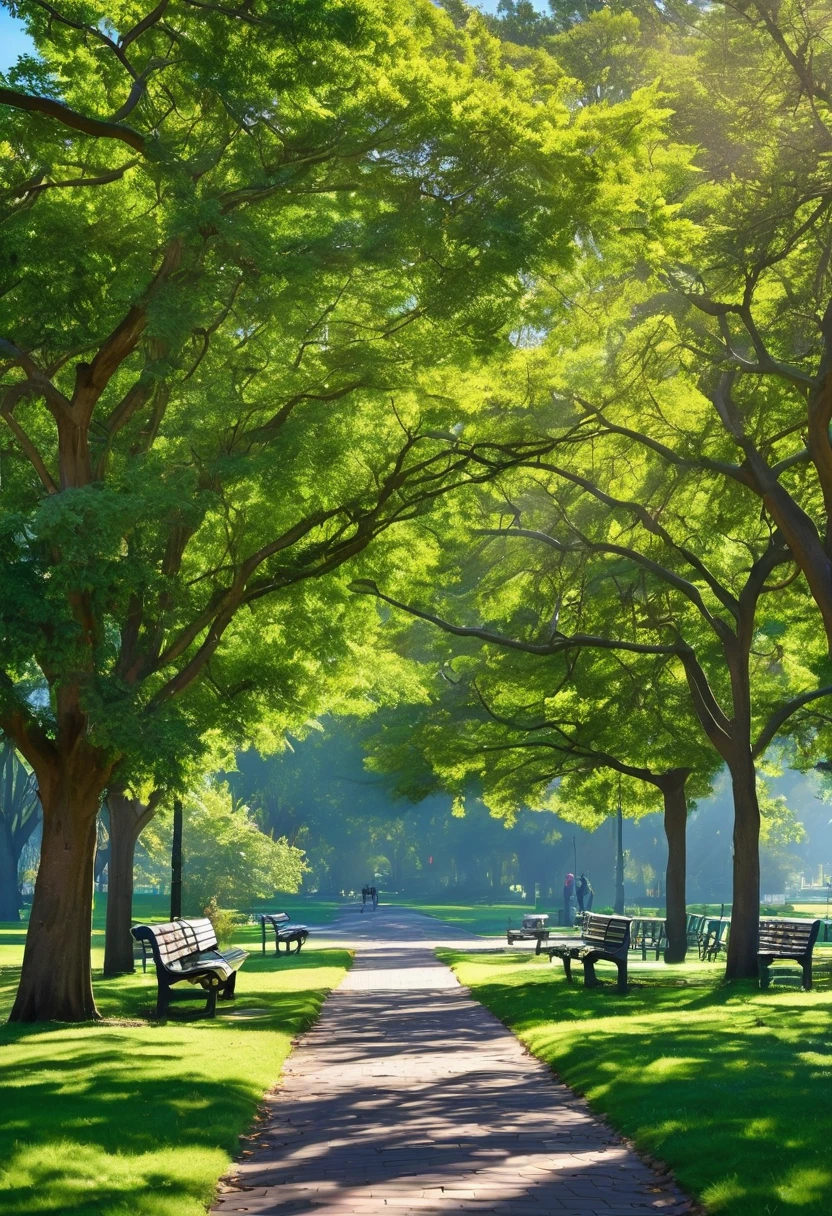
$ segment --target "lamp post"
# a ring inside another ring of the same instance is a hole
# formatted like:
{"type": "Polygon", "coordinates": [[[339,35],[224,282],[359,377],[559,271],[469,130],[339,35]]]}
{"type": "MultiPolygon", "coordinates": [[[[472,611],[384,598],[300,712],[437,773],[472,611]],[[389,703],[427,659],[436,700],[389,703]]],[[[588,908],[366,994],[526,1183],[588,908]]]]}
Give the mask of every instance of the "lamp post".
{"type": "Polygon", "coordinates": [[[619,783],[617,817],[616,877],[614,911],[616,915],[624,915],[625,900],[624,883],[623,825],[620,776],[619,783]]]}
{"type": "Polygon", "coordinates": [[[171,857],[171,920],[181,917],[182,911],[182,841],[183,809],[181,799],[176,798],[173,805],[173,833],[171,857]]]}

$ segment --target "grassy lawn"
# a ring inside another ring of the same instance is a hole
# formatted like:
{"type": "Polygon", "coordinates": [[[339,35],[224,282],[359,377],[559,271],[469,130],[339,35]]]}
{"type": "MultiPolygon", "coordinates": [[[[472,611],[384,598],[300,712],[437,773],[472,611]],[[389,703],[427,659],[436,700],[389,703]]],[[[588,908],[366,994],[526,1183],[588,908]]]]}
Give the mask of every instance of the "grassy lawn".
{"type": "MultiPolygon", "coordinates": [[[[520,926],[524,912],[536,911],[533,904],[507,903],[480,903],[474,904],[454,903],[442,904],[403,899],[392,901],[400,906],[412,908],[446,922],[463,928],[476,935],[505,937],[507,925],[520,926]]],[[[537,911],[548,912],[553,925],[557,922],[557,910],[542,908],[537,911]]]]}
{"type": "MultiPolygon", "coordinates": [[[[326,992],[339,981],[350,961],[347,951],[305,949],[298,957],[253,954],[240,973],[237,1001],[214,1020],[206,1020],[195,1004],[175,1005],[172,1020],[160,1025],[144,1021],[155,1005],[155,974],[125,976],[107,982],[95,976],[96,997],[106,1022],[69,1027],[56,1024],[0,1027],[0,1216],[49,1213],[64,1216],[203,1216],[217,1180],[238,1150],[238,1137],[250,1127],[264,1092],[276,1081],[294,1036],[314,1021],[326,992]]],[[[21,927],[0,928],[0,1017],[6,1018],[14,993],[23,940],[21,927]]],[[[252,949],[258,926],[245,926],[239,941],[252,949]]],[[[93,950],[94,966],[100,967],[101,946],[93,950]]]]}
{"type": "MultiPolygon", "coordinates": [[[[647,1153],[669,1163],[683,1187],[705,1202],[710,1211],[738,1216],[826,1216],[832,1209],[832,1045],[829,1030],[832,1013],[832,982],[823,965],[813,993],[783,983],[763,993],[751,983],[726,987],[719,983],[720,968],[696,962],[682,968],[653,963],[631,964],[631,992],[618,997],[612,985],[587,991],[580,980],[568,987],[560,965],[530,956],[487,956],[441,951],[465,985],[563,1079],[647,1153]]],[[[832,960],[832,948],[816,949],[815,958],[832,960]]],[[[598,975],[615,974],[602,964],[598,975]]]]}

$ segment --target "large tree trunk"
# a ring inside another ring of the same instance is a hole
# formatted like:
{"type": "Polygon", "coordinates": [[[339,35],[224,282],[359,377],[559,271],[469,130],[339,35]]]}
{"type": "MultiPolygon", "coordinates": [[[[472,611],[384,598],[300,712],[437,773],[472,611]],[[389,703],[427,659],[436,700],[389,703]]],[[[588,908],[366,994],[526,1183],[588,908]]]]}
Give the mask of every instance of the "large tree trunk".
{"type": "Polygon", "coordinates": [[[733,899],[727,957],[726,979],[756,978],[758,974],[758,960],[760,889],[759,840],[760,832],[760,813],[757,795],[755,765],[749,752],[730,765],[734,805],[733,865],[733,899]]]}
{"type": "Polygon", "coordinates": [[[79,747],[68,764],[59,759],[38,775],[43,815],[43,839],[19,987],[9,1021],[84,1021],[98,1017],[92,992],[90,949],[96,822],[100,797],[110,772],[96,767],[88,752],[84,757],[79,747]]]}
{"type": "Polygon", "coordinates": [[[668,850],[666,874],[666,923],[667,945],[664,960],[669,963],[683,962],[687,952],[686,871],[686,846],[687,802],[685,788],[688,775],[688,770],[680,770],[666,775],[661,785],[664,801],[664,826],[668,850]]]}
{"type": "Polygon", "coordinates": [[[123,789],[111,788],[107,795],[110,826],[110,839],[107,909],[105,939],[104,976],[110,976],[134,971],[132,927],[133,874],[135,847],[142,830],[154,815],[162,793],[156,790],[146,804],[127,796],[123,789]]]}
{"type": "Polygon", "coordinates": [[[0,815],[0,922],[18,921],[21,902],[18,884],[18,859],[7,823],[4,817],[0,815]]]}

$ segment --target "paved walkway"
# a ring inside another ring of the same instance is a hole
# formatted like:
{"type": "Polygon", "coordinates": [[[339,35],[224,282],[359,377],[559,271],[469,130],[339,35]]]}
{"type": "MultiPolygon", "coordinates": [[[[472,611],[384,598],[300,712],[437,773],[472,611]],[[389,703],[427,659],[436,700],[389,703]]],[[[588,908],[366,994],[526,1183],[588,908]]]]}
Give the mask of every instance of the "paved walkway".
{"type": "Polygon", "coordinates": [[[459,984],[450,969],[438,963],[429,942],[441,940],[457,946],[471,937],[410,910],[381,907],[375,914],[345,919],[332,936],[357,945],[354,968],[325,1002],[319,1022],[300,1041],[284,1068],[282,1083],[267,1099],[267,1116],[243,1161],[236,1165],[212,1211],[218,1216],[246,1213],[261,1216],[367,1216],[465,1212],[545,1216],[623,1216],[638,1213],[682,1214],[692,1209],[670,1181],[654,1173],[587,1111],[587,1107],[522,1048],[518,1040],[459,984]]]}

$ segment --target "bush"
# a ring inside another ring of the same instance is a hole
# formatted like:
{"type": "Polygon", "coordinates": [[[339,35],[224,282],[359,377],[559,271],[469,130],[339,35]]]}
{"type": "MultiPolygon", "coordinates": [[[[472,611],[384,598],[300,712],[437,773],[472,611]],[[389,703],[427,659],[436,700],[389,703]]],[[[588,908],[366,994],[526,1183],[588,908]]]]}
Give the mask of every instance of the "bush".
{"type": "Polygon", "coordinates": [[[220,946],[226,946],[231,943],[235,929],[240,922],[238,917],[232,910],[219,907],[216,897],[212,896],[202,913],[210,920],[220,946]]]}

